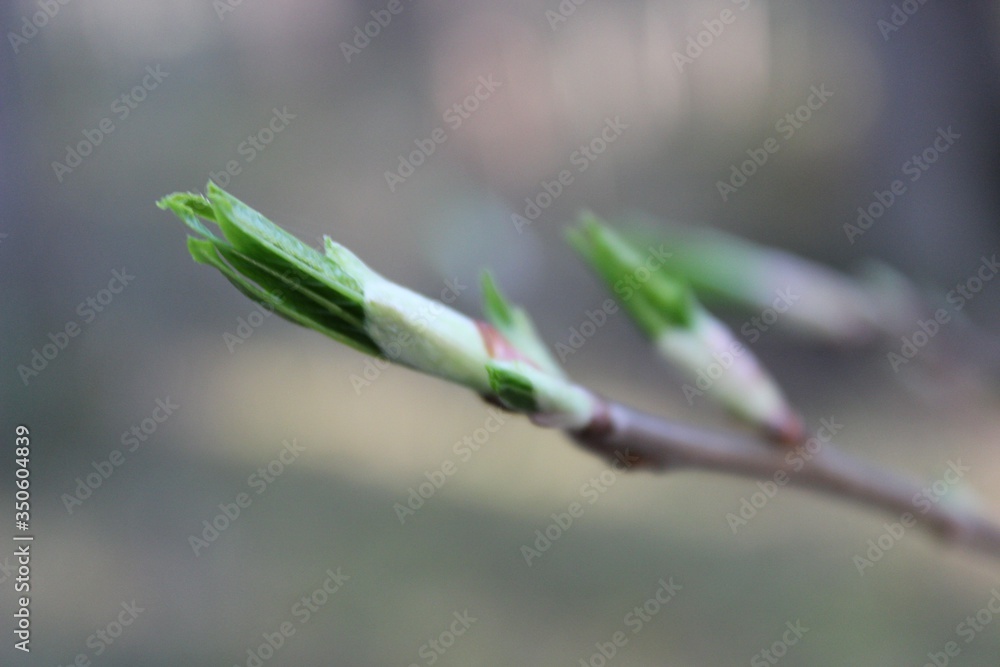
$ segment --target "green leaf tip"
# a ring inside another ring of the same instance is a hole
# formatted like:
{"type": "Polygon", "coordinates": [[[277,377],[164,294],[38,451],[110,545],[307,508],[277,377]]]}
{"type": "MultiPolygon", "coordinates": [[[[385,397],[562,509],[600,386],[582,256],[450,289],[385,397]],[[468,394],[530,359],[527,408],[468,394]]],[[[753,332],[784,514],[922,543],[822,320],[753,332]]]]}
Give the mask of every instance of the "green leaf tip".
{"type": "Polygon", "coordinates": [[[541,369],[557,377],[565,377],[564,373],[559,365],[551,355],[537,331],[529,315],[522,309],[510,303],[500,290],[493,277],[488,271],[483,271],[481,278],[481,285],[483,301],[483,310],[487,319],[520,353],[533,362],[541,369]]]}
{"type": "Polygon", "coordinates": [[[306,245],[271,222],[265,217],[210,181],[206,188],[207,195],[183,192],[174,193],[160,199],[156,206],[176,214],[197,236],[189,238],[188,249],[196,262],[215,267],[240,291],[253,300],[271,307],[286,319],[318,331],[365,353],[380,354],[379,348],[366,332],[363,296],[360,280],[366,276],[358,267],[360,260],[348,267],[306,245]],[[212,232],[204,222],[215,224],[222,233],[222,238],[212,232]]]}
{"type": "Polygon", "coordinates": [[[579,226],[568,230],[567,237],[570,244],[613,291],[620,296],[623,304],[640,328],[650,337],[656,339],[667,327],[691,327],[697,306],[693,293],[684,281],[672,274],[664,265],[664,256],[669,256],[669,252],[650,246],[645,254],[612,229],[593,213],[583,212],[579,219],[579,226]]]}
{"type": "Polygon", "coordinates": [[[172,210],[175,212],[183,212],[201,217],[215,222],[215,215],[211,204],[204,196],[195,193],[177,192],[162,198],[157,202],[157,206],[164,210],[172,210]]]}
{"type": "Polygon", "coordinates": [[[483,270],[481,277],[481,286],[483,298],[483,309],[488,320],[498,328],[505,328],[514,325],[514,309],[499,289],[492,275],[488,270],[483,270]]]}

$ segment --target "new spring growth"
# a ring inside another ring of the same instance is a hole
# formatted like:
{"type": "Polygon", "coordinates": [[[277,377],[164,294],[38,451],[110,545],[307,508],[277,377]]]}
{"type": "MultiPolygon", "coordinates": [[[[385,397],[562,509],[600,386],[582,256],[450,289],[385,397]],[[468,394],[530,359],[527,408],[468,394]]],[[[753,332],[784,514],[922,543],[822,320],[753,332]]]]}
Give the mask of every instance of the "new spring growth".
{"type": "Polygon", "coordinates": [[[797,442],[803,435],[801,420],[789,404],[777,384],[748,349],[739,343],[728,327],[711,315],[697,300],[687,285],[664,269],[642,273],[649,278],[640,283],[628,277],[639,275],[645,259],[642,252],[589,213],[581,217],[580,226],[569,232],[569,241],[612,290],[622,295],[622,303],[640,328],[654,343],[662,357],[696,377],[707,374],[707,369],[720,366],[720,359],[727,360],[720,373],[711,375],[702,390],[712,396],[736,416],[761,429],[771,437],[780,441],[797,442]]]}
{"type": "Polygon", "coordinates": [[[598,402],[590,392],[572,383],[551,356],[538,334],[529,316],[521,309],[510,304],[499,290],[489,273],[483,273],[482,283],[485,316],[493,326],[483,325],[484,335],[494,360],[488,365],[492,391],[505,405],[515,410],[530,413],[533,422],[543,426],[577,429],[590,425],[598,412],[598,402]]]}
{"type": "Polygon", "coordinates": [[[527,315],[507,303],[489,278],[485,278],[487,315],[495,322],[494,326],[477,321],[399,285],[378,274],[345,247],[325,237],[325,254],[306,245],[209,181],[206,195],[177,192],[158,201],[158,207],[174,212],[196,235],[188,238],[188,248],[195,261],[216,268],[242,293],[289,320],[317,331],[366,354],[382,356],[407,367],[460,384],[511,409],[526,414],[539,424],[575,429],[589,425],[597,409],[595,398],[588,392],[568,381],[546,356],[527,315]],[[204,222],[215,224],[223,236],[216,235],[204,222]]]}
{"type": "Polygon", "coordinates": [[[860,280],[790,253],[752,243],[715,230],[690,228],[674,224],[658,224],[655,232],[634,237],[636,241],[656,239],[657,243],[664,243],[674,252],[673,273],[682,278],[700,295],[736,304],[756,313],[770,308],[777,296],[793,289],[801,298],[782,317],[782,324],[807,336],[826,340],[836,344],[864,344],[881,335],[895,334],[901,325],[908,326],[923,314],[913,289],[905,279],[884,266],[870,266],[860,280]]]}

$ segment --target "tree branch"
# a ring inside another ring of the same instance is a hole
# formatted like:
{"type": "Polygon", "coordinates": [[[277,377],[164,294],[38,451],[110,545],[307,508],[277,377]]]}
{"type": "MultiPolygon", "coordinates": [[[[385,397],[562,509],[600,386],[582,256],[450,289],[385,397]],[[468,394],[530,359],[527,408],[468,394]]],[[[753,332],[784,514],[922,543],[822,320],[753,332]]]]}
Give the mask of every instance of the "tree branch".
{"type": "Polygon", "coordinates": [[[587,428],[570,434],[580,445],[606,457],[629,455],[638,458],[637,466],[662,470],[699,469],[768,480],[784,472],[789,484],[847,499],[866,506],[883,510],[897,518],[908,512],[918,524],[932,531],[946,543],[1000,557],[1000,527],[970,509],[946,502],[933,503],[924,513],[914,503],[914,498],[922,493],[923,483],[870,465],[836,450],[832,444],[824,444],[814,454],[786,459],[791,449],[739,433],[703,429],[668,421],[617,403],[606,402],[600,417],[587,428]]]}
{"type": "MultiPolygon", "coordinates": [[[[326,238],[324,255],[303,243],[209,181],[206,196],[176,192],[157,204],[174,212],[196,234],[187,243],[194,260],[215,267],[243,293],[290,320],[365,353],[390,358],[413,369],[459,384],[506,408],[529,415],[538,425],[566,429],[583,445],[606,456],[632,454],[641,465],[662,469],[696,468],[765,479],[786,474],[788,483],[846,498],[900,516],[906,513],[947,541],[1000,557],[1000,528],[967,509],[943,501],[920,513],[913,500],[923,492],[920,484],[847,457],[826,443],[809,457],[786,459],[789,450],[779,444],[733,433],[703,430],[662,420],[618,404],[605,402],[569,379],[557,366],[525,313],[507,302],[488,276],[483,279],[487,315],[493,326],[478,322],[386,279],[332,239],[326,238]],[[202,220],[217,226],[224,236],[219,238],[202,220]]],[[[689,368],[699,368],[731,343],[724,327],[702,310],[684,285],[661,272],[656,280],[645,281],[635,300],[623,303],[651,336],[689,368]]],[[[801,442],[797,417],[774,382],[745,354],[742,367],[716,388],[719,400],[757,429],[801,442]]],[[[584,225],[590,238],[579,237],[581,250],[611,284],[644,268],[645,260],[593,219],[584,225]]]]}

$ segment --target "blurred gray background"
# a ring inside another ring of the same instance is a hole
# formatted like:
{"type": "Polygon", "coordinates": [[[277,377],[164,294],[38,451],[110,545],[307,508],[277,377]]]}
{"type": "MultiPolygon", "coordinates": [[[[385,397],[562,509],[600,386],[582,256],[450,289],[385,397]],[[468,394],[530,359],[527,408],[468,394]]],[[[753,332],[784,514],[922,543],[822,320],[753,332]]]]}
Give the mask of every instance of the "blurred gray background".
{"type": "MultiPolygon", "coordinates": [[[[861,576],[853,562],[894,518],[786,488],[734,535],[724,517],[759,488],[751,481],[690,473],[619,476],[591,503],[590,481],[607,466],[559,436],[511,416],[473,453],[455,445],[487,425],[488,407],[464,391],[396,367],[365,377],[367,358],[274,317],[264,318],[217,274],[190,261],[183,226],[153,203],[174,190],[201,190],[212,173],[220,184],[311,244],[329,233],[388,276],[433,297],[458,282],[458,309],[477,315],[479,268],[491,267],[510,296],[528,308],[548,342],[563,341],[607,295],[561,238],[565,227],[585,207],[609,217],[635,213],[722,229],[849,271],[867,258],[880,258],[938,296],[967,278],[998,246],[1000,10],[995,2],[906,4],[909,14],[887,2],[640,1],[538,2],[332,2],[48,1],[2,5],[0,230],[4,536],[13,535],[13,431],[18,422],[31,426],[34,542],[32,654],[15,651],[5,629],[0,663],[68,666],[81,655],[95,665],[683,665],[775,664],[760,652],[778,642],[781,665],[922,665],[953,640],[960,649],[951,665],[993,665],[1000,650],[1000,618],[968,636],[959,624],[986,607],[1000,578],[997,563],[949,550],[911,530],[861,576]],[[961,137],[853,244],[843,228],[948,126],[961,137]],[[715,184],[772,135],[782,147],[724,202],[715,184]],[[586,512],[528,567],[520,550],[576,500],[586,512]],[[385,175],[439,127],[448,138],[402,183],[390,188],[385,175]],[[565,168],[574,179],[521,233],[511,220],[565,168]],[[394,509],[449,460],[457,471],[403,524],[394,509]],[[571,156],[615,117],[628,127],[581,171],[571,156]],[[252,501],[197,556],[191,542],[242,492],[252,501]],[[834,93],[788,138],[774,124],[806,102],[813,85],[834,93]],[[121,463],[79,504],[65,500],[116,451],[121,463]],[[481,77],[500,83],[464,117],[448,110],[476,91],[481,77]],[[719,29],[690,63],[677,62],[707,22],[719,29]],[[55,339],[65,343],[36,375],[19,370],[55,339]],[[663,607],[647,603],[669,578],[681,587],[663,607]],[[795,645],[780,647],[787,622],[809,628],[795,645]],[[272,464],[288,441],[304,449],[288,464],[272,464]],[[627,640],[609,660],[599,653],[619,630],[627,640]],[[294,631],[272,652],[265,642],[284,625],[294,631]],[[135,277],[116,293],[108,289],[116,270],[135,277]],[[337,570],[348,577],[332,595],[321,588],[337,570]],[[636,629],[634,607],[659,610],[636,629]]],[[[1000,509],[997,404],[994,392],[915,391],[886,365],[886,347],[837,351],[774,332],[754,346],[813,425],[832,415],[844,424],[840,446],[882,464],[934,481],[959,458],[987,513],[1000,509]]],[[[628,320],[619,315],[566,361],[573,376],[602,393],[684,421],[728,423],[707,401],[688,407],[679,376],[657,361],[628,320]]],[[[988,284],[962,313],[986,331],[996,331],[1000,284],[988,284]]],[[[9,628],[15,598],[12,576],[2,572],[2,628],[9,628]]],[[[737,328],[748,313],[721,313],[737,328]]],[[[0,563],[11,563],[13,544],[7,538],[0,563]]]]}

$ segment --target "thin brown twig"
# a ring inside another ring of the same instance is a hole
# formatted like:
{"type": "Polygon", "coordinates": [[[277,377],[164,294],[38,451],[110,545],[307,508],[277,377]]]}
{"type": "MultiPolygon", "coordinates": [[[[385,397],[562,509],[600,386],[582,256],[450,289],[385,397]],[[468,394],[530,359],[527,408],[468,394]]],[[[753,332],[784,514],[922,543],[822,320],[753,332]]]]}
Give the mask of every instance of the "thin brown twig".
{"type": "Polygon", "coordinates": [[[622,404],[606,402],[601,417],[586,429],[572,434],[575,440],[588,449],[607,457],[629,455],[637,458],[640,466],[662,470],[701,469],[767,480],[783,471],[789,484],[851,500],[866,506],[881,509],[899,518],[906,512],[918,523],[932,531],[947,544],[968,548],[1000,558],[1000,526],[968,508],[945,502],[931,503],[929,509],[920,511],[913,500],[922,493],[923,483],[871,465],[841,452],[828,443],[810,457],[795,457],[806,463],[797,469],[786,459],[790,449],[745,434],[704,429],[676,423],[638,411],[622,404]]]}

